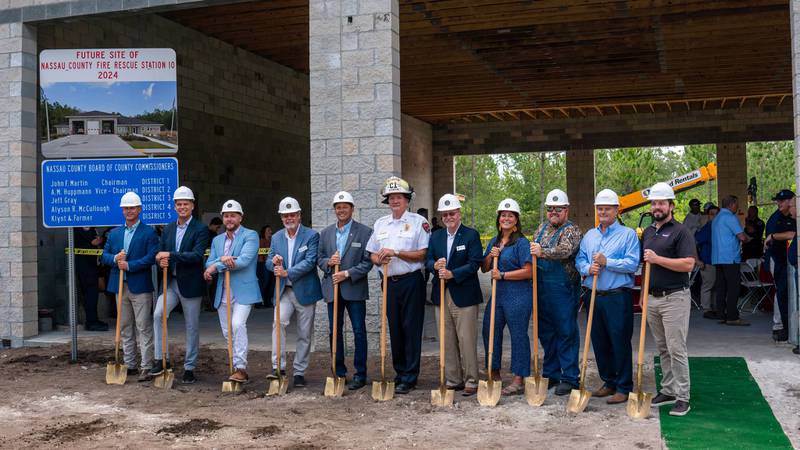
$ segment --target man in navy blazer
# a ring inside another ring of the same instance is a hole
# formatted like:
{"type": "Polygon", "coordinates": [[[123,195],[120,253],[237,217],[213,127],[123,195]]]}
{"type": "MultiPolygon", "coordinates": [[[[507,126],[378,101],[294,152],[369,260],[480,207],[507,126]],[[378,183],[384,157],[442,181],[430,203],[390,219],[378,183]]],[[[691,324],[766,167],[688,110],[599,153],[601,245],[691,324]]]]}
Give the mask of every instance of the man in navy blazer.
{"type": "Polygon", "coordinates": [[[153,338],[152,315],[151,311],[153,298],[152,268],[159,243],[158,236],[152,227],[141,223],[139,217],[142,210],[141,198],[134,192],[127,192],[122,196],[120,204],[125,220],[125,224],[112,230],[105,245],[101,259],[103,264],[112,267],[107,290],[112,293],[118,294],[120,270],[124,272],[122,295],[120,323],[124,360],[130,374],[136,373],[136,345],[138,341],[141,358],[139,381],[146,381],[152,378],[149,373],[152,363],[153,338]]]}
{"type": "Polygon", "coordinates": [[[276,277],[280,277],[280,298],[275,300],[273,292],[273,301],[280,301],[280,318],[274,318],[272,337],[272,360],[273,372],[268,378],[275,378],[274,371],[277,367],[277,352],[276,323],[281,327],[281,374],[284,373],[286,361],[285,352],[285,328],[290,322],[292,314],[297,313],[297,334],[296,352],[293,364],[293,383],[296,388],[305,386],[304,374],[308,366],[311,340],[315,313],[315,303],[322,298],[321,288],[316,268],[319,240],[319,233],[301,224],[301,209],[298,201],[290,196],[280,201],[279,212],[284,227],[273,236],[269,254],[266,262],[267,270],[272,270],[276,277]]]}
{"type": "Polygon", "coordinates": [[[445,375],[448,387],[458,390],[463,389],[463,396],[475,395],[478,385],[477,328],[478,306],[483,300],[477,273],[482,260],[483,251],[478,231],[461,224],[461,203],[455,195],[446,194],[439,200],[438,208],[445,226],[432,234],[427,252],[426,267],[433,275],[433,286],[431,298],[436,308],[438,322],[440,313],[445,315],[445,346],[446,350],[445,375]],[[446,281],[445,292],[444,310],[440,311],[440,278],[446,281]]]}
{"type": "MultiPolygon", "coordinates": [[[[186,348],[182,384],[193,384],[196,380],[194,373],[199,347],[199,320],[203,293],[206,288],[203,277],[204,265],[204,254],[209,244],[207,228],[202,222],[193,218],[195,199],[192,190],[182,185],[173,193],[173,200],[178,217],[177,221],[169,224],[163,230],[156,259],[160,269],[167,268],[168,278],[167,287],[161,286],[162,293],[156,303],[154,313],[154,356],[157,361],[162,359],[162,342],[163,294],[167,294],[167,317],[179,302],[182,307],[186,333],[186,348]]],[[[149,373],[153,376],[160,375],[163,371],[162,364],[154,364],[149,373]]]]}
{"type": "Polygon", "coordinates": [[[353,330],[355,348],[354,357],[355,374],[349,386],[349,390],[358,390],[366,384],[367,358],[366,301],[369,297],[369,293],[367,276],[373,265],[369,254],[366,250],[366,245],[372,233],[371,228],[356,221],[352,218],[354,210],[354,201],[352,195],[345,191],[335,194],[332,204],[338,221],[322,230],[320,238],[318,267],[323,271],[322,288],[324,298],[327,303],[330,334],[332,340],[333,316],[334,284],[338,285],[338,298],[336,373],[337,377],[345,377],[347,370],[344,361],[344,347],[343,336],[344,310],[347,309],[353,330]],[[334,270],[338,263],[339,271],[334,270]]]}
{"type": "Polygon", "coordinates": [[[231,325],[232,332],[233,362],[235,372],[227,379],[241,383],[246,383],[250,380],[246,370],[247,366],[248,338],[246,323],[253,305],[262,301],[256,273],[257,258],[259,239],[256,232],[241,225],[243,217],[243,210],[240,203],[235,200],[228,200],[222,205],[221,213],[225,232],[213,239],[203,278],[207,281],[211,281],[214,275],[218,273],[214,304],[217,309],[223,336],[228,339],[227,314],[227,296],[224,272],[230,272],[231,325]]]}

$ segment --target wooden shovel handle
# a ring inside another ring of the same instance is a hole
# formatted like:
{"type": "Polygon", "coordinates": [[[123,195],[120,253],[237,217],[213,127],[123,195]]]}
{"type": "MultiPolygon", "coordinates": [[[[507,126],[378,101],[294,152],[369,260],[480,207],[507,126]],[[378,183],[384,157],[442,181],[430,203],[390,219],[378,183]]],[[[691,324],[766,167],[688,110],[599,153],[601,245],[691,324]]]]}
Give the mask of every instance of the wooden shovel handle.
{"type": "MultiPolygon", "coordinates": [[[[496,299],[496,290],[497,280],[492,278],[491,302],[489,334],[488,355],[488,359],[487,363],[489,375],[489,381],[493,380],[492,375],[492,360],[493,354],[494,332],[495,319],[496,299]]],[[[498,257],[493,257],[493,271],[497,269],[498,265],[498,257]]]]}
{"type": "MultiPolygon", "coordinates": [[[[338,293],[339,287],[337,283],[333,282],[333,329],[331,347],[332,351],[331,356],[331,367],[334,378],[336,375],[335,362],[337,349],[338,331],[338,293]]],[[[334,267],[334,273],[338,273],[341,265],[337,264],[334,267]]]]}
{"type": "Polygon", "coordinates": [[[649,292],[651,269],[651,265],[649,262],[645,262],[645,270],[641,293],[640,303],[641,307],[641,321],[639,341],[639,346],[637,359],[637,363],[640,368],[643,363],[644,357],[645,337],[646,333],[647,309],[649,292]]]}
{"type": "Polygon", "coordinates": [[[168,349],[167,334],[167,292],[168,272],[168,268],[165,266],[162,270],[162,342],[162,369],[166,370],[168,349]]]}
{"type": "Polygon", "coordinates": [[[440,369],[440,386],[445,386],[445,310],[445,281],[443,278],[439,278],[440,301],[439,334],[439,341],[440,359],[439,363],[440,369]]]}
{"type": "Polygon", "coordinates": [[[534,375],[539,375],[538,361],[539,349],[539,341],[538,337],[539,333],[538,318],[538,291],[537,268],[537,257],[532,255],[532,307],[533,337],[534,375]]]}
{"type": "Polygon", "coordinates": [[[276,274],[275,277],[275,313],[274,320],[276,335],[276,353],[277,373],[280,380],[281,360],[281,333],[280,310],[280,289],[281,277],[276,274]]]}
{"type": "Polygon", "coordinates": [[[388,280],[388,270],[389,264],[384,262],[383,267],[383,289],[382,294],[381,317],[380,348],[381,358],[381,377],[382,381],[385,380],[385,366],[386,348],[385,350],[386,342],[386,324],[387,302],[388,280]]]}
{"type": "Polygon", "coordinates": [[[121,338],[121,326],[122,304],[123,286],[124,270],[119,268],[118,292],[117,297],[116,325],[115,336],[115,363],[119,365],[119,349],[121,338]]]}
{"type": "Polygon", "coordinates": [[[234,371],[233,364],[233,350],[232,343],[233,339],[232,330],[231,304],[230,281],[230,271],[226,270],[224,282],[225,286],[227,319],[227,333],[228,339],[227,339],[229,362],[229,371],[232,375],[234,371]]]}
{"type": "Polygon", "coordinates": [[[595,301],[596,296],[598,275],[594,275],[593,280],[588,314],[588,318],[582,358],[582,364],[580,378],[580,385],[583,389],[585,378],[591,331],[595,301]]]}

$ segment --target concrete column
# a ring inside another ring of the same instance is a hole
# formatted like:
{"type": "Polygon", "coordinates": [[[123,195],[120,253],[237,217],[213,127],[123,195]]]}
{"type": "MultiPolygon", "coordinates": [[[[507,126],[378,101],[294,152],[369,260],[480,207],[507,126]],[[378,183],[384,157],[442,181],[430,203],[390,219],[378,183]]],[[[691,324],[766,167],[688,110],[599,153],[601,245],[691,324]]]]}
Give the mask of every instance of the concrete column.
{"type": "Polygon", "coordinates": [[[747,166],[746,143],[716,144],[717,154],[718,177],[717,181],[718,191],[718,205],[721,205],[721,199],[728,195],[736,195],[739,200],[739,210],[738,218],[743,224],[747,207],[747,166]]]}
{"type": "MultiPolygon", "coordinates": [[[[330,202],[337,191],[344,189],[352,193],[356,202],[356,220],[372,227],[377,218],[388,213],[388,209],[379,202],[382,183],[388,176],[401,174],[401,133],[399,51],[399,8],[397,0],[311,0],[309,4],[310,70],[310,132],[312,212],[312,225],[318,231],[334,221],[330,202]]],[[[372,271],[370,282],[370,299],[368,303],[367,326],[370,338],[370,352],[376,351],[380,327],[379,310],[381,294],[376,272],[372,271]]],[[[328,321],[324,303],[319,303],[315,326],[315,341],[322,349],[327,347],[328,321]]]]}
{"type": "MultiPolygon", "coordinates": [[[[446,193],[455,193],[455,164],[454,156],[435,149],[433,153],[433,208],[436,209],[439,198],[446,193]]],[[[460,193],[467,195],[472,193],[466,192],[460,193]]],[[[462,220],[466,221],[466,217],[462,220]]]]}
{"type": "MultiPolygon", "coordinates": [[[[792,0],[790,9],[792,59],[793,87],[793,105],[794,127],[795,155],[795,186],[800,186],[800,0],[792,0]]],[[[797,295],[797,286],[800,286],[800,272],[795,278],[794,290],[795,294],[789,297],[795,300],[789,302],[789,315],[790,319],[789,330],[789,340],[797,346],[800,340],[798,310],[800,310],[800,302],[797,295]]],[[[795,199],[799,207],[800,205],[800,196],[795,199]]],[[[798,226],[798,233],[800,233],[800,226],[798,226]]]]}
{"type": "Polygon", "coordinates": [[[434,174],[432,140],[432,129],[430,124],[403,113],[402,118],[402,146],[401,171],[404,178],[415,189],[415,196],[410,207],[415,211],[420,208],[426,208],[429,212],[428,219],[435,215],[435,200],[433,191],[434,181],[434,174]]]}
{"type": "Polygon", "coordinates": [[[590,149],[566,150],[567,194],[570,200],[570,220],[578,225],[583,232],[594,227],[594,210],[595,182],[594,159],[594,150],[590,149]]]}
{"type": "Polygon", "coordinates": [[[37,103],[36,28],[19,23],[0,24],[0,338],[10,340],[13,346],[21,345],[24,338],[36,335],[38,331],[37,300],[37,246],[36,229],[38,220],[37,213],[37,143],[36,120],[37,103]]]}

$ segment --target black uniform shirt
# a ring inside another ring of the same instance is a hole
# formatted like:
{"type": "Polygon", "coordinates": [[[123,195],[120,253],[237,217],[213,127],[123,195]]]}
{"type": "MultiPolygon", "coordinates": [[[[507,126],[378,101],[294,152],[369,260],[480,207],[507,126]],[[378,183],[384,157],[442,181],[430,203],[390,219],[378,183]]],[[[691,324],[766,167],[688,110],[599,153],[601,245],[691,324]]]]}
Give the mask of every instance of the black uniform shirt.
{"type": "MultiPolygon", "coordinates": [[[[697,259],[696,248],[694,238],[689,230],[682,224],[673,219],[662,225],[660,229],[656,229],[655,223],[645,229],[642,235],[642,248],[653,250],[657,255],[669,258],[681,258],[692,257],[697,259]]],[[[688,287],[689,281],[689,275],[685,272],[676,272],[656,264],[651,264],[650,290],[670,290],[688,287]]]]}

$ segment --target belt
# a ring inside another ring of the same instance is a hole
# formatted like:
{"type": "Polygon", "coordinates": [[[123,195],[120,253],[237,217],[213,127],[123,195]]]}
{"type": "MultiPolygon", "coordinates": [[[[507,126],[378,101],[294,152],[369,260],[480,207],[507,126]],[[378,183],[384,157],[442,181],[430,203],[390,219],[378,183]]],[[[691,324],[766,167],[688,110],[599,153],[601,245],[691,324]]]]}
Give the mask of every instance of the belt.
{"type": "Polygon", "coordinates": [[[418,273],[420,271],[414,271],[399,275],[388,276],[388,279],[394,282],[398,281],[405,278],[412,276],[418,273]]]}
{"type": "Polygon", "coordinates": [[[596,291],[596,295],[599,296],[607,296],[621,293],[625,292],[626,288],[615,288],[617,289],[604,290],[606,291],[598,290],[596,291]]]}
{"type": "Polygon", "coordinates": [[[650,295],[654,297],[662,297],[670,295],[674,293],[680,292],[685,290],[687,288],[685,287],[679,287],[681,288],[665,289],[656,289],[650,290],[650,295]]]}

